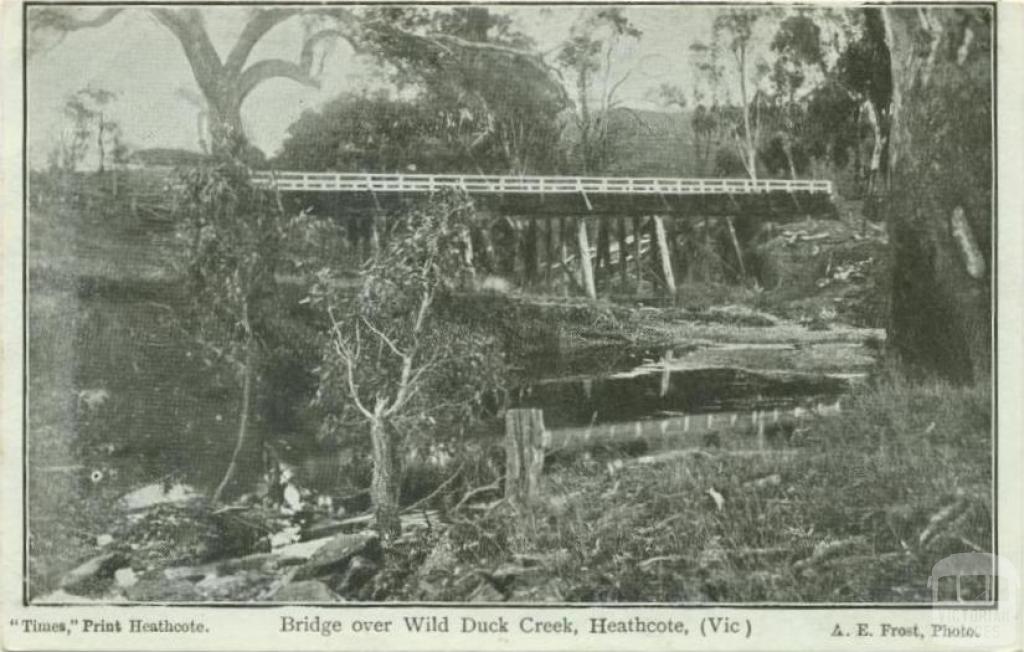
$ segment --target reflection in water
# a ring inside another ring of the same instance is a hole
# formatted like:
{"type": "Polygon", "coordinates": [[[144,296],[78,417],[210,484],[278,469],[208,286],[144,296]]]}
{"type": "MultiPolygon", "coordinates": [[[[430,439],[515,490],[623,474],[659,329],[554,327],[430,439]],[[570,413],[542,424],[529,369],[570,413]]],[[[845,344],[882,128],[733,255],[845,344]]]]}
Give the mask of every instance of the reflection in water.
{"type": "MultiPolygon", "coordinates": [[[[516,406],[543,409],[546,427],[553,428],[631,422],[678,416],[701,414],[714,426],[716,418],[732,419],[731,413],[780,410],[792,412],[793,408],[802,409],[821,403],[832,403],[849,388],[846,380],[814,375],[763,375],[732,368],[671,371],[668,357],[662,365],[635,373],[567,381],[544,382],[521,388],[516,406]]],[[[774,419],[778,420],[781,413],[774,413],[774,419]]]]}

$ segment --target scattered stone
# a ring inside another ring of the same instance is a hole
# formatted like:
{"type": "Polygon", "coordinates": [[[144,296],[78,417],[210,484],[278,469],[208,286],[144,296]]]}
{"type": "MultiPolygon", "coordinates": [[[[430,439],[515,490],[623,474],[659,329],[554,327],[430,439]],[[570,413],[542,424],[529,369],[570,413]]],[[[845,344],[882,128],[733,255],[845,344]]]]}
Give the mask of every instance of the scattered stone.
{"type": "Polygon", "coordinates": [[[369,581],[377,572],[379,568],[376,563],[362,556],[355,556],[351,560],[345,573],[341,580],[335,588],[338,593],[344,595],[351,595],[357,591],[369,581]]]}
{"type": "Polygon", "coordinates": [[[324,583],[318,580],[306,580],[285,584],[271,596],[269,600],[284,602],[339,602],[343,600],[324,583]]]}
{"type": "Polygon", "coordinates": [[[500,602],[506,600],[506,596],[503,594],[486,579],[482,580],[473,592],[468,597],[468,602],[500,602]]]}
{"type": "Polygon", "coordinates": [[[340,534],[335,536],[312,555],[309,560],[298,569],[295,575],[295,581],[307,580],[344,571],[353,557],[360,555],[372,560],[379,560],[381,553],[378,535],[374,533],[359,533],[357,534],[340,534]]]}
{"type": "Polygon", "coordinates": [[[297,559],[306,560],[310,559],[313,555],[331,541],[332,537],[328,536],[322,538],[294,543],[280,547],[274,552],[283,560],[292,560],[297,559]]]}
{"type": "Polygon", "coordinates": [[[748,488],[761,489],[781,484],[781,475],[776,473],[744,483],[743,487],[748,488]]]}
{"type": "Polygon", "coordinates": [[[206,599],[218,601],[246,601],[254,599],[272,583],[275,576],[257,571],[246,571],[235,575],[209,575],[194,586],[200,591],[206,599]]]}
{"type": "Polygon", "coordinates": [[[143,510],[158,505],[172,503],[184,503],[202,496],[197,492],[191,486],[179,483],[165,489],[164,485],[160,483],[154,483],[142,487],[127,494],[121,498],[122,505],[129,511],[143,510]]]}
{"type": "Polygon", "coordinates": [[[132,601],[141,602],[195,602],[204,600],[203,594],[190,582],[183,580],[149,579],[141,579],[126,591],[127,598],[132,601]]]}
{"type": "Polygon", "coordinates": [[[138,582],[138,578],[132,567],[123,567],[114,572],[114,578],[117,585],[123,588],[128,588],[134,585],[138,582]]]}
{"type": "Polygon", "coordinates": [[[180,581],[197,582],[203,579],[213,571],[207,568],[187,567],[170,567],[163,569],[163,574],[164,578],[170,581],[180,581]]]}
{"type": "Polygon", "coordinates": [[[96,543],[98,547],[105,547],[113,543],[114,539],[111,534],[102,534],[97,536],[96,543]]]}
{"type": "Polygon", "coordinates": [[[61,580],[60,588],[70,593],[94,593],[103,589],[114,576],[116,570],[128,564],[127,558],[121,552],[111,552],[93,558],[89,560],[67,573],[61,580]]]}
{"type": "Polygon", "coordinates": [[[269,536],[270,545],[272,549],[280,548],[300,541],[300,526],[293,526],[277,532],[269,536]]]}

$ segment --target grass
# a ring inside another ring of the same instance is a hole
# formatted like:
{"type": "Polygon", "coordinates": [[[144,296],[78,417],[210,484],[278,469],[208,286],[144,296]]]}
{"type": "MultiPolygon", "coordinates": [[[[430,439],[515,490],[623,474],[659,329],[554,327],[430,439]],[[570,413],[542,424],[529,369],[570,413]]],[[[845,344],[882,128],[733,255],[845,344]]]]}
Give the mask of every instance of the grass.
{"type": "Polygon", "coordinates": [[[991,551],[991,417],[988,391],[982,387],[960,388],[938,383],[912,384],[892,376],[853,393],[841,417],[818,420],[792,434],[793,454],[736,456],[713,450],[654,465],[608,465],[608,455],[585,457],[546,475],[543,501],[524,516],[493,515],[472,527],[456,527],[451,535],[463,563],[493,568],[519,557],[555,560],[545,572],[566,581],[565,598],[572,601],[681,602],[900,602],[929,600],[926,582],[933,564],[953,552],[991,551]],[[721,496],[720,509],[710,493],[721,496]]]}
{"type": "MultiPolygon", "coordinates": [[[[387,599],[467,599],[456,584],[443,594],[425,593],[411,580],[448,552],[460,567],[490,570],[523,556],[544,559],[547,575],[563,579],[562,598],[578,601],[858,602],[925,600],[930,566],[948,553],[991,549],[991,418],[988,389],[913,383],[890,374],[852,394],[841,417],[812,422],[792,434],[790,455],[737,456],[714,450],[652,465],[616,465],[617,453],[605,451],[550,467],[542,503],[524,516],[496,510],[485,517],[459,520],[419,540],[381,576],[387,599]],[[725,500],[719,510],[711,490],[725,500]]],[[[206,367],[174,318],[173,239],[167,231],[155,238],[92,218],[33,209],[30,255],[30,584],[35,595],[52,587],[62,574],[96,552],[96,537],[115,528],[115,499],[136,484],[179,472],[202,488],[216,482],[232,442],[237,393],[233,380],[206,367]],[[107,399],[91,408],[80,397],[102,389],[107,399]]],[[[505,325],[509,351],[567,358],[574,348],[603,347],[600,364],[611,364],[610,353],[661,343],[799,343],[802,352],[835,361],[837,346],[864,342],[866,332],[833,323],[817,331],[790,322],[770,326],[772,313],[798,318],[838,304],[840,322],[859,305],[849,285],[815,286],[829,264],[828,255],[798,242],[780,287],[760,292],[744,287],[707,284],[681,285],[678,304],[658,310],[610,301],[593,302],[518,295],[477,298],[489,323],[505,325]],[[722,311],[723,303],[744,307],[722,311]]],[[[853,244],[830,260],[838,265],[871,257],[874,245],[853,244]]],[[[765,366],[795,365],[772,348],[764,350],[765,366]]],[[[860,323],[872,324],[870,305],[860,323]]],[[[871,281],[852,290],[870,293],[871,281]]],[[[588,354],[581,372],[592,371],[588,354]]]]}

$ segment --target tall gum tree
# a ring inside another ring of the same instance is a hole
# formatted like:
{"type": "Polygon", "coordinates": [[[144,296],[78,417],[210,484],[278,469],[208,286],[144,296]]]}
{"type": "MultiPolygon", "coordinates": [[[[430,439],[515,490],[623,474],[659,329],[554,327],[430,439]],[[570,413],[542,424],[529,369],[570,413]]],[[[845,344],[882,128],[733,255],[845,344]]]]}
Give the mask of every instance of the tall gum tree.
{"type": "Polygon", "coordinates": [[[73,31],[104,27],[126,11],[146,11],[179,40],[205,104],[213,154],[234,150],[246,141],[241,119],[241,108],[247,97],[261,84],[275,78],[290,79],[304,86],[319,88],[324,49],[330,43],[345,40],[358,54],[379,53],[383,42],[399,41],[436,52],[448,53],[473,51],[494,54],[518,65],[532,67],[547,74],[551,71],[538,55],[513,46],[475,42],[454,35],[414,29],[389,21],[387,13],[375,12],[358,13],[346,7],[324,5],[239,8],[241,32],[223,60],[211,40],[202,10],[193,6],[169,7],[108,7],[98,11],[76,6],[33,7],[29,14],[30,54],[58,43],[73,31]],[[272,29],[291,19],[304,21],[305,30],[296,59],[268,58],[250,62],[253,50],[272,29]]]}
{"type": "Polygon", "coordinates": [[[893,260],[892,298],[888,337],[891,350],[909,366],[960,382],[988,382],[991,374],[992,173],[992,16],[990,8],[900,8],[885,8],[886,33],[892,61],[893,91],[893,119],[890,142],[892,186],[887,215],[893,260]]]}
{"type": "Polygon", "coordinates": [[[287,78],[305,86],[319,88],[319,80],[314,70],[319,46],[327,41],[350,37],[350,33],[341,27],[352,23],[351,14],[340,8],[330,8],[331,26],[308,30],[301,44],[298,59],[269,58],[249,63],[251,52],[264,36],[282,22],[301,15],[312,15],[309,9],[298,7],[258,7],[247,10],[240,34],[225,58],[221,59],[211,39],[201,10],[195,7],[154,7],[134,9],[127,7],[108,7],[97,13],[77,7],[49,6],[32,9],[29,16],[30,43],[60,42],[69,32],[105,26],[127,10],[144,10],[175,36],[181,46],[208,107],[211,144],[214,151],[221,151],[233,142],[245,141],[241,118],[241,106],[252,91],[261,84],[273,78],[287,78]]]}

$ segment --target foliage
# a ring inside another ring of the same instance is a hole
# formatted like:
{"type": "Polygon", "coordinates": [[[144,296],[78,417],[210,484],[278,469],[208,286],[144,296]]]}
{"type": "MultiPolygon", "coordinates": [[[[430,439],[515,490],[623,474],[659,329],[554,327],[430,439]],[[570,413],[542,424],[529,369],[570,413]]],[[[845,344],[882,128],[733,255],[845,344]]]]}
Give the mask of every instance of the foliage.
{"type": "Polygon", "coordinates": [[[690,46],[694,68],[703,87],[695,91],[697,103],[706,105],[706,111],[714,115],[714,125],[725,135],[740,157],[750,178],[756,179],[758,175],[758,149],[764,128],[762,117],[763,95],[756,91],[768,74],[769,67],[764,57],[756,57],[755,38],[759,24],[775,15],[775,9],[763,8],[731,8],[721,10],[714,18],[711,43],[697,42],[690,46]],[[729,89],[730,83],[735,83],[735,91],[729,89]]]}
{"type": "Polygon", "coordinates": [[[95,143],[99,173],[104,171],[108,153],[115,164],[124,163],[128,150],[122,141],[120,125],[106,115],[107,106],[117,98],[117,94],[106,89],[90,86],[77,91],[64,100],[63,113],[68,122],[67,126],[62,130],[58,141],[48,155],[49,168],[53,171],[73,172],[83,163],[91,148],[91,143],[95,143]]]}
{"type": "Polygon", "coordinates": [[[462,167],[485,173],[541,173],[555,171],[559,163],[560,112],[566,104],[565,94],[552,70],[533,52],[531,39],[512,29],[511,19],[484,7],[457,7],[444,10],[398,6],[369,8],[363,38],[379,63],[391,72],[391,79],[401,87],[413,87],[419,91],[418,101],[443,122],[446,142],[460,145],[462,167]]]}
{"type": "Polygon", "coordinates": [[[500,385],[504,369],[500,352],[491,337],[440,317],[440,307],[453,292],[467,284],[473,270],[467,254],[473,210],[465,196],[448,195],[408,211],[386,243],[364,267],[358,297],[349,297],[332,285],[326,269],[311,292],[311,301],[325,312],[330,329],[324,347],[317,401],[326,413],[325,427],[330,434],[345,440],[368,432],[372,446],[373,474],[371,495],[381,536],[389,542],[399,530],[398,507],[404,459],[413,448],[456,443],[483,409],[491,390],[500,385]]]}
{"type": "Polygon", "coordinates": [[[275,166],[284,169],[358,171],[373,172],[461,172],[474,161],[471,144],[478,126],[468,115],[459,116],[454,107],[432,104],[430,95],[422,95],[414,99],[394,99],[385,91],[372,94],[343,94],[327,103],[319,110],[307,110],[288,129],[288,136],[274,162],[275,166]]]}
{"type": "Polygon", "coordinates": [[[464,255],[473,208],[464,197],[453,195],[413,209],[404,215],[400,232],[392,233],[385,247],[363,267],[358,295],[331,286],[329,273],[322,273],[311,294],[312,302],[326,312],[332,327],[323,351],[318,401],[325,414],[324,435],[350,443],[361,419],[359,403],[368,408],[377,400],[391,396],[393,423],[409,438],[423,443],[440,439],[453,439],[480,414],[488,390],[500,384],[501,359],[490,338],[471,326],[461,325],[452,319],[447,306],[453,293],[467,286],[472,271],[464,255]],[[411,370],[405,371],[406,359],[411,359],[411,370]]]}
{"type": "Polygon", "coordinates": [[[239,410],[237,444],[226,474],[213,496],[215,503],[233,478],[248,435],[253,385],[258,383],[259,354],[265,343],[266,325],[278,308],[275,271],[278,266],[284,232],[283,212],[268,192],[251,185],[248,169],[235,160],[225,159],[210,165],[184,171],[181,176],[182,187],[180,205],[187,218],[181,221],[181,237],[188,242],[187,269],[188,295],[192,303],[189,313],[191,330],[211,364],[227,364],[234,368],[241,386],[242,398],[239,410]]]}
{"type": "Polygon", "coordinates": [[[632,69],[624,72],[615,69],[615,62],[628,40],[638,41],[643,33],[629,21],[621,7],[606,7],[592,10],[586,9],[571,29],[569,37],[558,50],[557,61],[572,77],[576,90],[574,116],[577,132],[576,140],[573,144],[574,158],[583,174],[600,173],[606,169],[615,152],[615,139],[611,127],[612,119],[611,112],[619,105],[618,90],[631,77],[632,69]]]}

